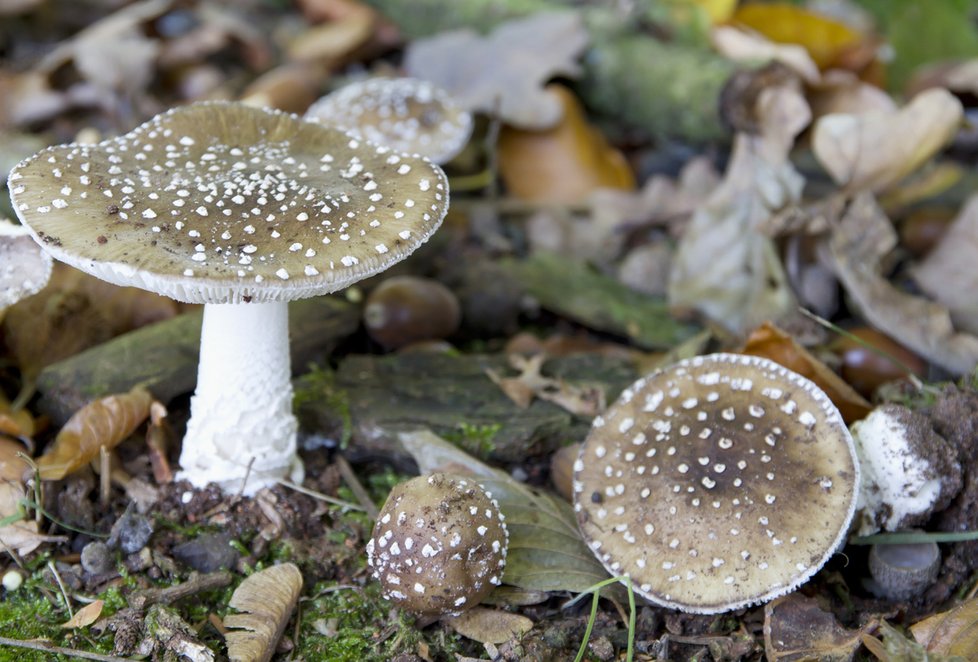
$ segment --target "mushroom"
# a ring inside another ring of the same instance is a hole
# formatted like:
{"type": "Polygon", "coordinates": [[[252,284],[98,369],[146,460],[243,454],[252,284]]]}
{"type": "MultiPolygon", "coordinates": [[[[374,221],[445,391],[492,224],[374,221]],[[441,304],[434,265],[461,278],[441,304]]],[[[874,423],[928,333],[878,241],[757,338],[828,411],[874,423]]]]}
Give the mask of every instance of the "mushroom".
{"type": "Polygon", "coordinates": [[[852,433],[862,472],[862,478],[857,503],[857,535],[866,536],[883,530],[892,532],[923,524],[935,513],[945,509],[962,488],[962,470],[952,446],[933,430],[927,417],[896,404],[886,404],[873,410],[863,419],[853,424],[852,433]]]}
{"type": "Polygon", "coordinates": [[[718,613],[769,600],[791,591],[811,577],[843,542],[854,512],[859,472],[852,440],[840,414],[826,395],[809,380],[765,358],[730,354],[716,354],[685,360],[650,374],[631,385],[603,415],[596,418],[574,467],[574,505],[585,541],[611,574],[629,576],[637,592],[656,604],[693,613],[718,613]]]}
{"type": "Polygon", "coordinates": [[[446,91],[427,81],[413,78],[373,78],[351,83],[318,100],[305,112],[306,119],[345,129],[363,138],[403,152],[421,154],[436,163],[444,163],[450,160],[464,148],[472,132],[473,122],[471,114],[457,105],[446,91]]]}
{"type": "Polygon", "coordinates": [[[48,282],[52,269],[52,259],[47,253],[40,249],[30,236],[29,231],[25,227],[0,218],[0,318],[4,309],[40,291],[48,282]]]}
{"type": "Polygon", "coordinates": [[[421,476],[398,485],[392,491],[378,517],[372,536],[366,547],[368,562],[375,578],[381,582],[385,597],[406,610],[427,615],[456,614],[479,603],[501,581],[507,553],[508,532],[498,505],[491,495],[471,479],[439,473],[421,476]]]}
{"type": "Polygon", "coordinates": [[[873,582],[872,586],[874,593],[891,600],[910,600],[919,595],[934,583],[938,576],[941,564],[941,555],[937,543],[931,541],[918,543],[876,544],[871,546],[868,563],[873,582]]]}
{"type": "Polygon", "coordinates": [[[363,311],[364,325],[370,337],[387,349],[398,349],[417,342],[446,338],[458,330],[461,320],[460,304],[453,292],[436,280],[406,275],[386,279],[368,294],[363,311]]]}
{"type": "Polygon", "coordinates": [[[16,166],[8,180],[15,211],[37,241],[55,258],[117,285],[134,285],[185,302],[205,304],[197,385],[180,461],[183,477],[199,488],[211,482],[249,495],[289,474],[299,479],[288,348],[287,301],[337,291],[406,257],[437,229],[448,207],[448,189],[443,171],[428,161],[364,142],[345,133],[278,111],[218,102],[176,108],[159,115],[125,135],[94,145],[67,145],[50,147],[16,166]]]}

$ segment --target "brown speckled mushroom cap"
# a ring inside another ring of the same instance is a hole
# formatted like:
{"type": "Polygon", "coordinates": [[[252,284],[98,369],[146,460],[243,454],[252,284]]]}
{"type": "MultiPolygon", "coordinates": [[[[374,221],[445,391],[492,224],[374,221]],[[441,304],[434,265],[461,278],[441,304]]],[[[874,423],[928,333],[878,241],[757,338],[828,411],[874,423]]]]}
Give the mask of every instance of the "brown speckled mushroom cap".
{"type": "Polygon", "coordinates": [[[232,103],[213,102],[181,107],[165,112],[124,135],[95,145],[72,144],[48,148],[18,165],[8,178],[12,201],[19,218],[54,257],[112,283],[136,286],[191,303],[228,303],[290,300],[332,292],[384,269],[411,253],[437,229],[448,207],[447,182],[440,168],[421,158],[405,155],[289,114],[232,103]]]}
{"type": "Polygon", "coordinates": [[[854,512],[859,474],[852,439],[838,411],[825,394],[809,380],[767,359],[731,354],[717,354],[685,360],[638,380],[601,416],[596,419],[574,468],[574,501],[581,529],[592,551],[613,575],[629,575],[636,591],[656,604],[695,613],[717,613],[772,599],[789,592],[811,577],[842,543],[854,512]]]}
{"type": "Polygon", "coordinates": [[[473,125],[472,114],[458,106],[447,92],[430,82],[413,78],[373,78],[351,83],[320,99],[307,110],[305,118],[347,130],[365,139],[405,152],[423,155],[437,163],[447,162],[461,151],[471,135],[473,125]]]}
{"type": "Polygon", "coordinates": [[[413,479],[394,487],[378,517],[371,540],[367,544],[368,562],[384,590],[384,596],[408,611],[432,615],[455,614],[476,605],[501,581],[507,553],[508,533],[497,504],[488,492],[471,479],[439,473],[413,479]]]}

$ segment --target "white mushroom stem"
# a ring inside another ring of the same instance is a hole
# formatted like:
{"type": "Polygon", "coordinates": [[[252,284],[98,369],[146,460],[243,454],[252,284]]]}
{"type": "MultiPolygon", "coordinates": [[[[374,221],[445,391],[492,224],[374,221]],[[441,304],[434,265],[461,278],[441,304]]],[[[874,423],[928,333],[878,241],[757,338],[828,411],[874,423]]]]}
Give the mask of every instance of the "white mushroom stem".
{"type": "Polygon", "coordinates": [[[286,476],[301,480],[302,469],[296,454],[296,420],[292,412],[292,392],[288,335],[288,307],[286,302],[267,303],[207,304],[204,310],[197,387],[191,402],[191,416],[184,439],[180,461],[182,471],[179,476],[200,489],[213,481],[229,492],[243,490],[243,494],[250,495],[286,476]]]}

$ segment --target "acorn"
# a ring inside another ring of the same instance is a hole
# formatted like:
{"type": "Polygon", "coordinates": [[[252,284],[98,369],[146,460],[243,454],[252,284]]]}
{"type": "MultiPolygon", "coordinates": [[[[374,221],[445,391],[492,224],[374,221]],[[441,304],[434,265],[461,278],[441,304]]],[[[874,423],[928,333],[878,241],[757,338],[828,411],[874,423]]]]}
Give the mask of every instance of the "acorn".
{"type": "Polygon", "coordinates": [[[446,338],[458,330],[461,319],[460,307],[456,296],[442,284],[430,279],[412,276],[397,276],[385,280],[372,291],[367,298],[363,313],[363,321],[370,337],[388,350],[397,349],[416,342],[446,338]]]}
{"type": "Polygon", "coordinates": [[[479,603],[501,581],[507,553],[508,532],[496,501],[472,479],[440,473],[413,479],[394,487],[378,517],[372,536],[366,547],[368,563],[373,571],[373,577],[382,583],[384,597],[406,610],[428,616],[454,615],[479,603]]]}

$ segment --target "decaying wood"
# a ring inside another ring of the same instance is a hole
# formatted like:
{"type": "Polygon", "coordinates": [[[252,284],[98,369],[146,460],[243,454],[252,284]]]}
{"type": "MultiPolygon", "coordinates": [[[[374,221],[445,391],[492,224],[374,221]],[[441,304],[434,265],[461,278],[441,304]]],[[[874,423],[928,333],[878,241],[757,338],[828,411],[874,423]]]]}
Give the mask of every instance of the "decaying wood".
{"type": "MultiPolygon", "coordinates": [[[[192,391],[196,382],[202,316],[199,312],[186,314],[133,331],[45,368],[38,379],[38,390],[42,395],[38,408],[50,416],[56,425],[61,425],[77,410],[95,398],[127,391],[137,384],[142,384],[159,400],[166,402],[176,396],[192,391]]],[[[337,343],[354,332],[359,324],[359,308],[344,300],[334,297],[317,297],[290,303],[290,329],[292,364],[295,372],[302,372],[309,362],[328,354],[337,343]]]]}
{"type": "MultiPolygon", "coordinates": [[[[375,457],[407,456],[397,439],[395,433],[423,427],[455,442],[473,454],[502,462],[525,461],[528,456],[542,455],[569,441],[583,439],[591,423],[547,401],[535,400],[526,408],[520,408],[486,375],[486,368],[505,375],[514,374],[504,356],[411,353],[385,356],[352,355],[342,360],[335,373],[314,372],[296,381],[299,418],[305,432],[349,441],[349,455],[353,460],[375,457]]],[[[575,384],[588,384],[603,388],[608,402],[637,377],[634,367],[625,359],[584,354],[550,360],[544,365],[543,374],[575,384]]]]}

